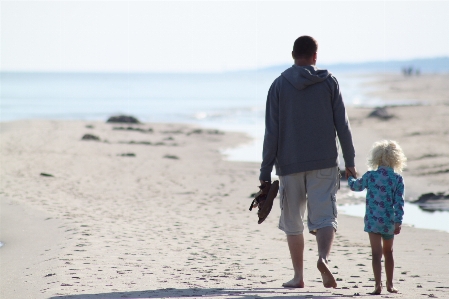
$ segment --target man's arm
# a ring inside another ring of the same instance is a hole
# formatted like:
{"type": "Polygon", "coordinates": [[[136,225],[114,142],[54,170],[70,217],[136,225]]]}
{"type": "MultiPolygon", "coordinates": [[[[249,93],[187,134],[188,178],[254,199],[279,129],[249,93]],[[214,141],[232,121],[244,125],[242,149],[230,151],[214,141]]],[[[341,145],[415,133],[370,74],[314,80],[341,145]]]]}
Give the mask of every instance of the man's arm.
{"type": "Polygon", "coordinates": [[[279,97],[278,92],[276,87],[277,83],[277,79],[271,86],[268,93],[266,105],[265,122],[265,132],[263,148],[263,158],[261,166],[259,180],[264,181],[271,181],[271,174],[274,163],[276,158],[278,145],[279,123],[279,97]]]}
{"type": "Polygon", "coordinates": [[[346,176],[352,175],[352,176],[356,177],[356,172],[354,159],[355,157],[355,152],[352,139],[352,135],[350,126],[348,118],[346,112],[340,89],[337,80],[332,76],[333,82],[333,97],[332,101],[333,113],[334,124],[342,150],[345,163],[346,172],[346,176]]]}

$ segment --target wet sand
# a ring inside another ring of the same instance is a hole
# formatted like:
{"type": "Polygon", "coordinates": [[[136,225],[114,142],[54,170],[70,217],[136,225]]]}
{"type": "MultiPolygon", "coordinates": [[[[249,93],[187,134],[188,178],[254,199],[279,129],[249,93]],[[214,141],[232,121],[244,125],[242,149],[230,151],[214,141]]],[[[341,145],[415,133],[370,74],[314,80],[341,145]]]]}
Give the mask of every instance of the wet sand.
{"type": "MultiPolygon", "coordinates": [[[[339,228],[330,258],[330,268],[337,279],[338,289],[326,289],[322,286],[320,273],[316,270],[317,251],[313,235],[305,234],[305,289],[285,289],[280,284],[291,279],[293,273],[285,237],[277,228],[279,211],[277,198],[272,212],[262,225],[258,225],[255,211],[249,212],[250,194],[256,191],[259,164],[225,161],[219,151],[246,141],[248,137],[242,134],[207,130],[180,124],[152,124],[132,125],[149,132],[112,129],[123,125],[77,121],[19,121],[1,124],[1,223],[0,240],[5,244],[0,250],[0,298],[169,298],[197,297],[210,298],[333,298],[353,296],[368,297],[373,288],[369,241],[363,229],[363,219],[339,214],[339,228]],[[80,138],[87,133],[98,136],[101,141],[85,141],[80,138]],[[49,173],[54,177],[39,175],[49,173]]],[[[395,107],[390,110],[396,117],[386,121],[365,117],[370,110],[358,108],[348,109],[352,124],[357,152],[358,169],[362,173],[366,154],[374,140],[391,137],[401,143],[410,161],[404,176],[409,191],[418,194],[428,191],[447,191],[447,174],[438,172],[447,162],[447,115],[449,106],[444,102],[421,107],[395,107]]],[[[449,266],[448,233],[405,226],[395,241],[395,286],[400,290],[399,294],[382,293],[385,298],[449,298],[449,266]]],[[[353,201],[345,187],[337,196],[340,203],[353,201]]]]}

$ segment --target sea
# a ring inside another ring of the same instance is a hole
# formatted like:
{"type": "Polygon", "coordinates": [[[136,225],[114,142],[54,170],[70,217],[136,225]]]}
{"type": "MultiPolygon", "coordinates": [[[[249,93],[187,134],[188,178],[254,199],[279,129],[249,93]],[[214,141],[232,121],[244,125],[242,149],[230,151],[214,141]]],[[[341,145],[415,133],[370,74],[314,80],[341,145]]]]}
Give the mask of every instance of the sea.
{"type": "MultiPolygon", "coordinates": [[[[0,72],[0,122],[7,122],[24,119],[75,120],[105,121],[112,115],[133,115],[143,122],[184,123],[227,131],[243,132],[252,137],[251,141],[238,147],[221,150],[225,158],[234,161],[247,161],[260,163],[264,130],[264,119],[266,95],[271,83],[288,65],[257,70],[216,73],[62,73],[0,72]]],[[[369,90],[365,83],[373,79],[374,72],[395,72],[400,73],[401,69],[384,66],[380,71],[378,63],[359,68],[351,65],[335,65],[335,71],[329,69],[338,79],[346,106],[376,107],[385,105],[382,99],[367,96],[369,90]]],[[[403,222],[416,227],[449,231],[447,221],[449,212],[430,212],[422,210],[412,204],[408,204],[407,211],[414,211],[412,216],[403,222]]],[[[341,209],[344,213],[362,217],[364,213],[364,206],[355,204],[341,209]]],[[[405,99],[395,104],[413,104],[415,99],[405,99]]],[[[433,70],[433,72],[446,72],[446,68],[433,70]]],[[[449,57],[445,61],[449,73],[449,57]]],[[[421,72],[426,71],[425,67],[421,67],[421,72]]]]}

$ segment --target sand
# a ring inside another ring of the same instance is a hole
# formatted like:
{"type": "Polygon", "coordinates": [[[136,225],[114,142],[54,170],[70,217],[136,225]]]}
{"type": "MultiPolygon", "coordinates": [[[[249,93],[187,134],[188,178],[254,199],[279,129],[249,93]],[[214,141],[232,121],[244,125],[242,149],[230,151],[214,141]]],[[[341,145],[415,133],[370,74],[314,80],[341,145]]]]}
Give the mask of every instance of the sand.
{"type": "MultiPolygon", "coordinates": [[[[363,218],[339,215],[339,228],[330,258],[330,266],[339,283],[338,289],[324,289],[315,266],[317,258],[316,243],[312,235],[305,233],[305,289],[285,289],[280,284],[291,279],[293,273],[285,237],[277,228],[279,211],[277,198],[272,213],[263,224],[258,225],[255,211],[249,212],[250,194],[256,191],[259,164],[226,161],[219,151],[249,140],[244,134],[203,129],[181,124],[145,124],[132,126],[146,131],[114,130],[114,127],[129,127],[99,122],[29,120],[1,123],[1,160],[0,181],[1,219],[0,240],[5,244],[0,250],[0,298],[181,298],[185,297],[226,298],[330,298],[354,296],[367,297],[373,286],[368,237],[363,231],[363,218]],[[84,134],[97,135],[101,141],[80,140],[84,134]],[[43,172],[54,176],[41,176],[43,172]]],[[[404,173],[406,182],[415,182],[408,189],[417,194],[428,190],[447,192],[447,174],[437,171],[447,163],[447,101],[426,106],[389,108],[394,117],[387,121],[365,118],[370,110],[357,108],[349,109],[357,152],[366,153],[374,140],[393,137],[400,142],[410,160],[408,169],[404,173]]],[[[390,298],[449,298],[449,264],[448,233],[405,226],[395,241],[395,285],[402,293],[393,295],[384,292],[383,296],[390,298]]],[[[338,198],[340,203],[354,201],[343,183],[338,198]]],[[[357,156],[358,169],[362,173],[365,154],[357,156]]]]}
{"type": "Polygon", "coordinates": [[[396,140],[401,146],[408,159],[408,166],[403,172],[406,184],[406,196],[408,200],[416,200],[422,193],[435,192],[449,192],[449,74],[443,75],[424,75],[417,77],[405,77],[401,75],[384,74],[369,77],[373,80],[366,85],[376,88],[369,95],[378,97],[391,104],[386,110],[394,117],[387,120],[367,117],[374,109],[362,108],[348,108],[348,113],[354,135],[354,141],[356,148],[356,164],[361,173],[366,171],[366,158],[374,141],[385,139],[396,140]],[[399,106],[410,102],[420,102],[420,105],[399,106]]]}

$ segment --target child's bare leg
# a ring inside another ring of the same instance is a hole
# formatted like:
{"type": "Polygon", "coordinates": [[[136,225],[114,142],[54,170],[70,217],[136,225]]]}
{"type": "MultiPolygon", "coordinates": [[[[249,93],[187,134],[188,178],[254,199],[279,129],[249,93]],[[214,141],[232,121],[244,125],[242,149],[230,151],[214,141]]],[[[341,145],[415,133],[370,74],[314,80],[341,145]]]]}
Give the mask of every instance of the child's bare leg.
{"type": "Polygon", "coordinates": [[[300,288],[304,288],[303,273],[303,262],[304,242],[304,238],[303,233],[299,235],[287,235],[287,240],[294,270],[294,278],[287,282],[281,286],[287,287],[300,288]]]}
{"type": "Polygon", "coordinates": [[[385,263],[385,270],[387,279],[386,283],[387,289],[388,292],[393,293],[397,293],[398,291],[393,285],[394,260],[393,255],[393,242],[394,238],[389,240],[383,240],[383,252],[385,263]]]}
{"type": "Polygon", "coordinates": [[[379,234],[373,233],[369,233],[369,237],[372,251],[372,264],[375,281],[375,287],[374,291],[369,294],[371,294],[375,295],[380,294],[382,289],[381,272],[382,268],[381,264],[382,252],[382,244],[381,235],[379,234]]]}

